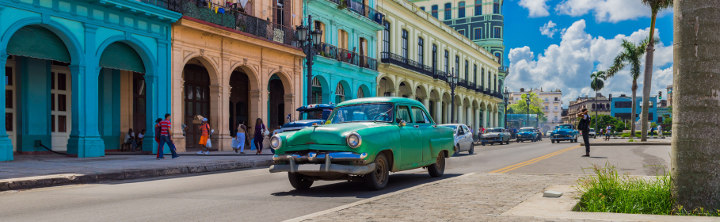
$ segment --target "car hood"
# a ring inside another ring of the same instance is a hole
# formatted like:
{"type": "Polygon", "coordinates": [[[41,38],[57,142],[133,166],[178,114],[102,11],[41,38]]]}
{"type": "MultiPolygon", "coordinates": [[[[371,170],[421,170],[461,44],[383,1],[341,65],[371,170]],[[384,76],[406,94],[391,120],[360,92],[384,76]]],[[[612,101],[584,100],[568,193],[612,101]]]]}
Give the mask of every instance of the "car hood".
{"type": "Polygon", "coordinates": [[[529,135],[534,133],[532,132],[520,132],[517,134],[524,135],[529,135]]]}
{"type": "Polygon", "coordinates": [[[486,133],[482,135],[484,136],[497,136],[501,133],[494,132],[492,133],[486,133]]]}
{"type": "Polygon", "coordinates": [[[553,134],[570,134],[574,132],[574,130],[566,129],[557,129],[553,131],[553,134]]]}
{"type": "Polygon", "coordinates": [[[306,120],[299,120],[285,124],[281,127],[283,128],[287,128],[304,127],[311,126],[315,123],[321,125],[324,121],[320,119],[310,119],[306,120]]]}
{"type": "Polygon", "coordinates": [[[346,145],[345,136],[349,133],[373,126],[374,123],[367,123],[353,123],[331,124],[319,126],[314,126],[305,128],[294,133],[286,138],[289,146],[312,144],[329,145],[346,145]]]}

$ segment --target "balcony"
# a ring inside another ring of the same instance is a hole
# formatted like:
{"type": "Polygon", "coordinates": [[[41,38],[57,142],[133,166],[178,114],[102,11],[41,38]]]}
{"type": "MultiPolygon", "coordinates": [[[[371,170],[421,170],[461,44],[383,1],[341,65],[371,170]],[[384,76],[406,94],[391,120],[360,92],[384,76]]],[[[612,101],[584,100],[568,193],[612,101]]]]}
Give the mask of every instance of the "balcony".
{"type": "Polygon", "coordinates": [[[499,72],[502,73],[508,73],[508,67],[506,66],[500,66],[498,69],[499,72]]]}
{"type": "Polygon", "coordinates": [[[364,68],[373,70],[377,72],[377,63],[376,59],[361,55],[358,53],[350,51],[345,49],[339,48],[333,45],[325,43],[321,43],[319,47],[318,55],[331,59],[350,64],[364,68]]]}
{"type": "Polygon", "coordinates": [[[404,57],[400,55],[395,54],[388,52],[381,52],[381,62],[394,64],[402,67],[436,79],[435,74],[433,71],[432,67],[421,64],[413,60],[404,57]]]}
{"type": "Polygon", "coordinates": [[[297,46],[294,28],[272,23],[271,21],[258,18],[244,13],[241,8],[234,6],[217,5],[213,3],[214,7],[221,8],[223,12],[221,13],[209,8],[206,1],[200,0],[141,0],[141,1],[159,6],[169,8],[167,9],[181,13],[185,16],[191,17],[197,19],[227,28],[253,35],[257,37],[287,45],[293,46],[297,46]]]}
{"type": "Polygon", "coordinates": [[[383,19],[383,15],[374,9],[369,6],[355,0],[328,0],[335,3],[341,8],[346,8],[350,11],[354,12],[367,18],[377,23],[378,24],[382,24],[383,19]]]}

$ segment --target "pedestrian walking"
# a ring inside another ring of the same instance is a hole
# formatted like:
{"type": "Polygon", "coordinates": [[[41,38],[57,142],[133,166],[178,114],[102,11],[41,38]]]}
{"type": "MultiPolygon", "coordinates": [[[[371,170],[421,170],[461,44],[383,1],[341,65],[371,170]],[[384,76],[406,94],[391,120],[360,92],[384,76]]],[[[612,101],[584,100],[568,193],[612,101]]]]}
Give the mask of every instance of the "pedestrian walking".
{"type": "Polygon", "coordinates": [[[663,136],[662,126],[660,125],[659,124],[657,128],[658,132],[658,136],[661,137],[663,136]]]}
{"type": "Polygon", "coordinates": [[[611,125],[607,125],[605,131],[605,141],[609,141],[612,129],[611,125]]]}
{"type": "Polygon", "coordinates": [[[650,135],[653,136],[655,133],[655,128],[653,127],[651,127],[650,135]]]}
{"type": "Polygon", "coordinates": [[[161,131],[160,123],[162,120],[162,118],[157,118],[155,122],[154,128],[154,132],[155,134],[154,139],[158,145],[156,157],[158,160],[161,156],[160,155],[160,152],[161,154],[163,149],[161,145],[161,139],[160,141],[161,131]]]}
{"type": "Polygon", "coordinates": [[[576,115],[581,118],[578,125],[578,129],[582,131],[583,143],[584,141],[586,153],[583,157],[589,157],[590,150],[589,133],[590,117],[588,114],[588,110],[584,107],[581,112],[576,115]]]}
{"type": "Polygon", "coordinates": [[[245,122],[240,122],[237,127],[237,131],[235,139],[236,146],[234,147],[233,148],[236,153],[240,152],[240,154],[245,154],[244,152],[244,148],[246,143],[247,137],[247,128],[244,123],[245,122]]]}
{"type": "Polygon", "coordinates": [[[254,135],[254,144],[257,150],[256,151],[256,155],[260,154],[262,153],[264,136],[267,132],[267,129],[263,123],[262,119],[257,117],[256,121],[254,135]]]}
{"type": "Polygon", "coordinates": [[[209,147],[212,146],[210,140],[210,126],[207,118],[203,118],[202,121],[201,126],[200,124],[199,128],[201,131],[201,136],[199,141],[198,144],[201,145],[201,151],[198,151],[197,154],[203,154],[208,155],[209,153],[209,147]]]}
{"type": "Polygon", "coordinates": [[[180,156],[176,153],[176,149],[174,144],[172,140],[171,139],[172,134],[171,127],[171,114],[165,114],[165,120],[162,121],[158,123],[160,130],[160,142],[158,148],[157,154],[157,159],[164,159],[163,155],[163,151],[164,145],[165,144],[167,143],[170,149],[172,156],[173,160],[174,159],[180,156]]]}

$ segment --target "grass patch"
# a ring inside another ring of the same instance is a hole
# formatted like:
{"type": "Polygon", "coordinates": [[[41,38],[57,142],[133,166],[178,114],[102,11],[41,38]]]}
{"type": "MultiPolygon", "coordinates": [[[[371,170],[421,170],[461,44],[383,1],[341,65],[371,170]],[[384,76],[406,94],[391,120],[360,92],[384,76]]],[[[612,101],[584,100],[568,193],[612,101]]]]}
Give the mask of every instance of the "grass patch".
{"type": "Polygon", "coordinates": [[[606,212],[619,213],[642,214],[669,215],[720,216],[720,210],[712,212],[703,209],[687,210],[681,206],[675,207],[674,200],[671,195],[671,177],[667,174],[650,179],[619,174],[614,166],[606,164],[605,167],[593,166],[594,175],[583,177],[579,179],[579,184],[575,187],[582,193],[579,204],[576,206],[576,210],[588,212],[606,212]]]}

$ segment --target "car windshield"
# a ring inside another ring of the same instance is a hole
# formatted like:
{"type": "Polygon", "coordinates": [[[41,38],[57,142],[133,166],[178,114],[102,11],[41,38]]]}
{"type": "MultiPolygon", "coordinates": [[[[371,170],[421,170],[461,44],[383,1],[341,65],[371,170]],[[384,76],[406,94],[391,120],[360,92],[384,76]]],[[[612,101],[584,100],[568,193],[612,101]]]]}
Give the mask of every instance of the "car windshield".
{"type": "Polygon", "coordinates": [[[559,125],[561,126],[556,126],[556,129],[571,129],[573,128],[569,125],[559,125]]]}
{"type": "Polygon", "coordinates": [[[307,114],[305,119],[308,120],[316,119],[325,120],[328,116],[330,114],[330,110],[328,109],[326,110],[314,110],[304,111],[301,113],[307,114]]]}
{"type": "Polygon", "coordinates": [[[487,132],[493,133],[498,132],[502,132],[502,129],[496,128],[490,128],[492,129],[488,129],[487,132]]]}
{"type": "Polygon", "coordinates": [[[520,129],[520,132],[531,132],[534,130],[532,129],[520,129]]]}
{"type": "Polygon", "coordinates": [[[387,122],[392,122],[393,116],[393,105],[389,103],[368,103],[369,104],[346,105],[348,106],[337,107],[333,112],[329,120],[331,124],[350,122],[370,122],[374,121],[387,122]]]}

